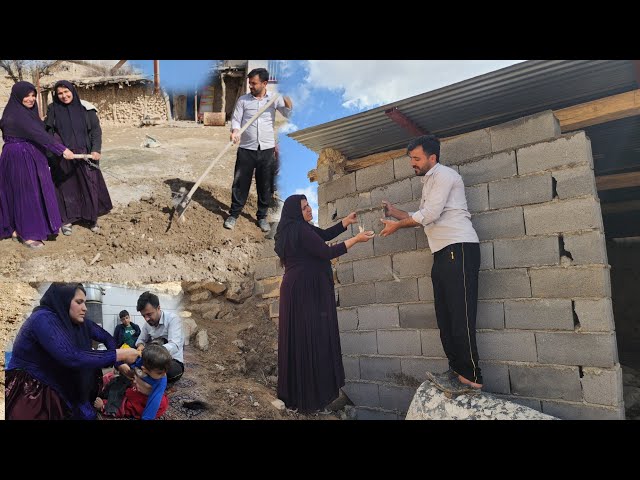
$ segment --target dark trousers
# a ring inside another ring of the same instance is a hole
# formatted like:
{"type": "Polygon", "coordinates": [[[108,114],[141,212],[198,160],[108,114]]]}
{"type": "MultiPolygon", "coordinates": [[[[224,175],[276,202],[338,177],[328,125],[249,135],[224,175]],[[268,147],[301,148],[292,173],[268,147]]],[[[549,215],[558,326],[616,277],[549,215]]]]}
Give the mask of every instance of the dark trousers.
{"type": "Polygon", "coordinates": [[[435,310],[443,348],[448,359],[450,368],[467,379],[476,383],[482,383],[476,340],[476,320],[478,293],[478,277],[480,262],[480,251],[478,243],[457,243],[448,246],[435,253],[432,274],[435,303],[435,310]]]}
{"type": "Polygon", "coordinates": [[[172,359],[170,366],[167,372],[167,382],[172,383],[180,379],[184,372],[184,364],[176,359],[172,359]]]}
{"type": "Polygon", "coordinates": [[[249,150],[242,148],[238,148],[234,174],[234,179],[232,187],[232,197],[230,215],[237,218],[240,214],[247,200],[254,171],[255,169],[256,187],[258,198],[257,220],[266,218],[273,187],[272,177],[274,174],[274,148],[262,150],[249,150]]]}

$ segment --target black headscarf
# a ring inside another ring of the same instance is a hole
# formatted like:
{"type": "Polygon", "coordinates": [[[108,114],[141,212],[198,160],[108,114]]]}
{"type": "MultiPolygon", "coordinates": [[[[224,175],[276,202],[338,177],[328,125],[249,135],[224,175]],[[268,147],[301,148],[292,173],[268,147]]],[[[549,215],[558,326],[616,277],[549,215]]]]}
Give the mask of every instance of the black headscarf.
{"type": "Polygon", "coordinates": [[[280,258],[282,265],[284,265],[285,256],[287,252],[292,252],[299,243],[300,233],[300,229],[307,225],[302,213],[301,205],[301,201],[307,199],[305,195],[298,194],[289,196],[284,203],[275,237],[275,251],[280,258]]]}
{"type": "MultiPolygon", "coordinates": [[[[53,283],[44,294],[40,301],[40,305],[34,309],[34,312],[44,309],[54,313],[63,329],[67,331],[72,344],[82,350],[91,350],[92,346],[92,341],[90,336],[89,323],[92,320],[86,319],[82,324],[77,324],[72,321],[69,314],[71,303],[78,289],[84,290],[81,284],[53,283]]],[[[93,388],[95,383],[95,371],[91,368],[70,371],[69,375],[74,377],[73,385],[76,387],[74,394],[75,398],[69,399],[76,401],[84,401],[93,388]]]]}
{"type": "Polygon", "coordinates": [[[74,85],[65,80],[61,80],[54,85],[53,94],[53,106],[55,121],[55,129],[62,139],[63,143],[73,151],[82,150],[88,154],[89,151],[86,116],[86,111],[80,100],[77,90],[74,85]],[[72,92],[73,98],[70,104],[65,104],[58,98],[57,91],[58,87],[64,87],[68,89],[72,92]]]}
{"type": "Polygon", "coordinates": [[[0,127],[4,136],[8,136],[26,139],[34,142],[39,145],[45,145],[59,143],[45,129],[44,123],[40,118],[38,110],[37,100],[32,108],[27,108],[22,102],[25,97],[31,92],[37,92],[34,85],[25,81],[21,81],[14,84],[12,88],[10,97],[4,110],[0,123],[0,127]]]}

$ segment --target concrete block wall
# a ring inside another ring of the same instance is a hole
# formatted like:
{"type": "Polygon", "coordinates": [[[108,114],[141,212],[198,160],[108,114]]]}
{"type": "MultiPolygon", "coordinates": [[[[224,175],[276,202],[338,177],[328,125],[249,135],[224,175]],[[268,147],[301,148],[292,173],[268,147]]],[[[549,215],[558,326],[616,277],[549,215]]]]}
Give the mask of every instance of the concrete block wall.
{"type": "MultiPolygon", "coordinates": [[[[442,143],[441,162],[459,171],[465,183],[469,209],[481,243],[477,340],[486,391],[565,419],[624,419],[621,372],[617,354],[611,302],[610,279],[599,200],[597,196],[590,142],[583,131],[562,135],[556,117],[549,111],[463,135],[442,143]]],[[[335,263],[341,345],[347,379],[344,391],[355,403],[358,418],[403,419],[417,386],[426,379],[425,371],[444,372],[448,367],[437,329],[430,272],[433,259],[422,228],[402,230],[387,238],[376,237],[366,244],[358,244],[335,263]]],[[[381,231],[381,200],[388,199],[405,209],[416,210],[422,186],[409,167],[408,157],[400,157],[319,183],[320,228],[327,228],[355,209],[364,228],[381,231]]],[[[265,262],[261,272],[277,273],[272,264],[265,262]]],[[[341,237],[338,242],[357,232],[357,227],[341,237]]]]}

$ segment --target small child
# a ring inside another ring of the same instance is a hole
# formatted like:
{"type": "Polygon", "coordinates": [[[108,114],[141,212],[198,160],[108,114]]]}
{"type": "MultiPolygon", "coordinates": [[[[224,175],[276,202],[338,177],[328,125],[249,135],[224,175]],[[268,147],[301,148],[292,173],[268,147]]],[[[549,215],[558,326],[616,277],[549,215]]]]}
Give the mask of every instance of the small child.
{"type": "MultiPolygon", "coordinates": [[[[94,407],[103,414],[118,417],[131,417],[144,420],[153,420],[163,415],[168,407],[168,399],[164,393],[167,385],[167,374],[172,358],[167,349],[157,344],[151,343],[142,351],[142,356],[131,366],[134,373],[133,384],[127,388],[121,401],[116,397],[108,394],[109,381],[105,381],[102,397],[95,398],[94,407]],[[109,410],[113,411],[115,405],[119,405],[115,414],[107,412],[107,405],[103,398],[110,398],[109,410]]],[[[115,385],[115,380],[110,383],[115,385]]]]}

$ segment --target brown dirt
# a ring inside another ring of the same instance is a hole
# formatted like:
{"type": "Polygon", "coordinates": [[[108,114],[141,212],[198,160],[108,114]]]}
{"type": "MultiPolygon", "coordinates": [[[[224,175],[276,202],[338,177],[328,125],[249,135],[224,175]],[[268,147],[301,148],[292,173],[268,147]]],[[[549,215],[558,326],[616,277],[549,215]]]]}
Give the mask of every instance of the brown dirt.
{"type": "Polygon", "coordinates": [[[235,146],[226,154],[197,191],[181,222],[174,219],[169,230],[172,201],[171,191],[177,191],[184,185],[188,190],[228,141],[228,127],[195,127],[194,123],[183,122],[183,128],[164,126],[142,128],[128,127],[104,127],[103,170],[111,173],[104,176],[114,204],[113,212],[100,218],[101,231],[96,234],[81,226],[75,226],[71,236],[58,235],[54,241],[48,241],[42,250],[34,251],[8,239],[0,241],[0,270],[9,281],[85,281],[89,280],[127,284],[138,282],[215,279],[219,281],[240,280],[246,276],[248,266],[257,253],[264,236],[255,223],[256,198],[253,184],[248,201],[234,231],[225,230],[222,225],[229,207],[233,168],[235,161],[235,146]],[[162,142],[159,148],[141,147],[147,134],[162,142]],[[99,252],[98,259],[90,265],[99,252]]]}

